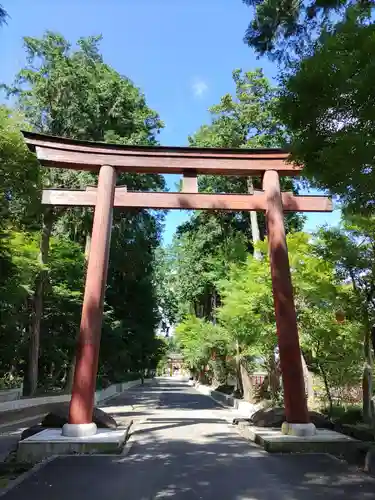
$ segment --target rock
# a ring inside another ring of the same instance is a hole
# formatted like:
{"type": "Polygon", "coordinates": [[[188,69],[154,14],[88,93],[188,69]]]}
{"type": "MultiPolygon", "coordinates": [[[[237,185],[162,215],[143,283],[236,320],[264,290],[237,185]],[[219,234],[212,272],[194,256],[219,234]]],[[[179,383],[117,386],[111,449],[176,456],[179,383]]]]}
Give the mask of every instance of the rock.
{"type": "MultiPolygon", "coordinates": [[[[42,421],[41,425],[46,428],[61,428],[68,422],[69,408],[69,404],[62,404],[46,415],[42,421]]],[[[114,418],[102,410],[95,407],[93,413],[93,421],[97,426],[99,428],[117,429],[117,424],[114,418]]]]}
{"type": "Polygon", "coordinates": [[[313,411],[309,411],[310,421],[319,429],[328,429],[333,430],[334,426],[334,424],[324,415],[318,412],[313,411]]]}
{"type": "Polygon", "coordinates": [[[241,423],[246,423],[250,425],[251,425],[251,419],[245,418],[234,418],[232,421],[232,425],[239,425],[241,423]]]}
{"type": "MultiPolygon", "coordinates": [[[[251,418],[251,425],[259,427],[270,427],[281,428],[282,424],[286,421],[285,409],[281,407],[277,407],[273,408],[263,409],[256,411],[251,418]]],[[[318,428],[332,429],[333,425],[325,416],[317,412],[311,411],[309,413],[310,417],[310,421],[318,428]]]]}
{"type": "Polygon", "coordinates": [[[273,408],[261,409],[252,415],[251,420],[251,424],[258,427],[280,427],[285,420],[285,412],[284,408],[278,407],[273,408]]]}
{"type": "Polygon", "coordinates": [[[20,440],[23,440],[45,430],[46,428],[39,424],[28,428],[23,431],[21,435],[20,440]]]}

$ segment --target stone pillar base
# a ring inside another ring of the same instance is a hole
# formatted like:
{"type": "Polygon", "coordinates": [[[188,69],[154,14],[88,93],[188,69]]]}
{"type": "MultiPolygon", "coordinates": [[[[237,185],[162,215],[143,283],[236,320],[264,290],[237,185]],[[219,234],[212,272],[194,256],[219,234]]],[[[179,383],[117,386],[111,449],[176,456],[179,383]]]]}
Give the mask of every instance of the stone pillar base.
{"type": "Polygon", "coordinates": [[[281,429],[282,434],[287,435],[299,437],[308,437],[312,436],[316,434],[316,426],[312,423],[293,423],[283,422],[281,429]]]}
{"type": "Polygon", "coordinates": [[[77,424],[70,424],[68,423],[63,426],[62,431],[62,435],[66,437],[85,437],[95,435],[97,432],[97,427],[95,423],[77,424]]]}

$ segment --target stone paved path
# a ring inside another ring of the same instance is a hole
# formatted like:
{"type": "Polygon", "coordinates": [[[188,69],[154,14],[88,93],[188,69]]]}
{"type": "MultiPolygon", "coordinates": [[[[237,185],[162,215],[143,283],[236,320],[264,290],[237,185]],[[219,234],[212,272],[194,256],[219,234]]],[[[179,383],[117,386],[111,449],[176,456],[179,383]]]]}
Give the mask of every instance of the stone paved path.
{"type": "Polygon", "coordinates": [[[135,421],[133,438],[134,443],[127,457],[89,456],[62,457],[52,461],[5,494],[4,500],[48,500],[52,499],[89,500],[150,500],[174,498],[184,500],[209,499],[222,500],[310,500],[315,499],[334,500],[338,499],[357,500],[375,499],[375,479],[352,471],[344,464],[326,455],[269,455],[240,437],[234,428],[227,424],[228,411],[219,407],[209,398],[198,393],[185,383],[172,380],[163,379],[141,388],[136,388],[111,401],[111,411],[115,412],[118,418],[128,418],[131,413],[135,421]]]}

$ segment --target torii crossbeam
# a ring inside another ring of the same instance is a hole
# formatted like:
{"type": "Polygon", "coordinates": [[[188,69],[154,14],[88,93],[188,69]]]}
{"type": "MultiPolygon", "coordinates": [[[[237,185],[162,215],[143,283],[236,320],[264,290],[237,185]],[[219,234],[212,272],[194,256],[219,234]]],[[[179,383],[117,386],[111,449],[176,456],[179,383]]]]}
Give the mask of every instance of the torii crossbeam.
{"type": "Polygon", "coordinates": [[[302,367],[300,349],[284,225],[284,211],[317,212],[332,212],[332,203],[328,198],[319,196],[295,196],[291,193],[280,193],[279,175],[289,176],[300,175],[302,169],[288,163],[288,152],[280,149],[232,149],[124,146],[85,142],[24,132],[25,141],[31,150],[35,151],[41,164],[50,167],[91,170],[99,173],[97,188],[89,187],[82,191],[54,189],[44,190],[42,200],[43,205],[76,206],[95,206],[91,248],[88,264],[80,329],[77,348],[75,373],[69,415],[69,423],[63,429],[63,435],[86,435],[97,432],[92,421],[102,322],[104,298],[107,275],[113,207],[165,209],[220,210],[236,211],[259,210],[266,212],[267,228],[276,322],[287,424],[282,428],[285,433],[314,433],[315,428],[309,422],[302,367]],[[183,175],[182,193],[150,192],[128,192],[126,187],[116,187],[117,173],[125,171],[135,173],[178,173],[183,175]],[[197,174],[244,176],[263,176],[263,191],[256,191],[251,195],[198,193],[197,174]]]}

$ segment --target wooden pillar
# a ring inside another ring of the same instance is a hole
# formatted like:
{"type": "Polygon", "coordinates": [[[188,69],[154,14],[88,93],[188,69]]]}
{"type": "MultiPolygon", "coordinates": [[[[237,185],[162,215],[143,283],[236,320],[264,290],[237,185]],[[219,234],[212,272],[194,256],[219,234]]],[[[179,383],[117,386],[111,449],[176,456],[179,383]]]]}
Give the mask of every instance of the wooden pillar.
{"type": "Polygon", "coordinates": [[[279,176],[277,171],[266,171],[263,180],[263,188],[265,192],[267,203],[266,214],[271,272],[280,360],[284,392],[284,399],[287,423],[309,423],[309,418],[306,399],[296,316],[286,240],[285,233],[283,208],[281,198],[279,176]]]}
{"type": "Polygon", "coordinates": [[[69,424],[84,424],[91,423],[94,403],[102,323],[104,298],[108,267],[113,206],[116,180],[116,168],[107,165],[101,167],[99,174],[96,203],[93,224],[91,242],[91,250],[89,256],[80,328],[77,348],[75,372],[69,414],[69,424]]]}
{"type": "Polygon", "coordinates": [[[198,193],[198,181],[196,172],[186,171],[183,173],[182,184],[182,192],[185,193],[198,193]]]}

